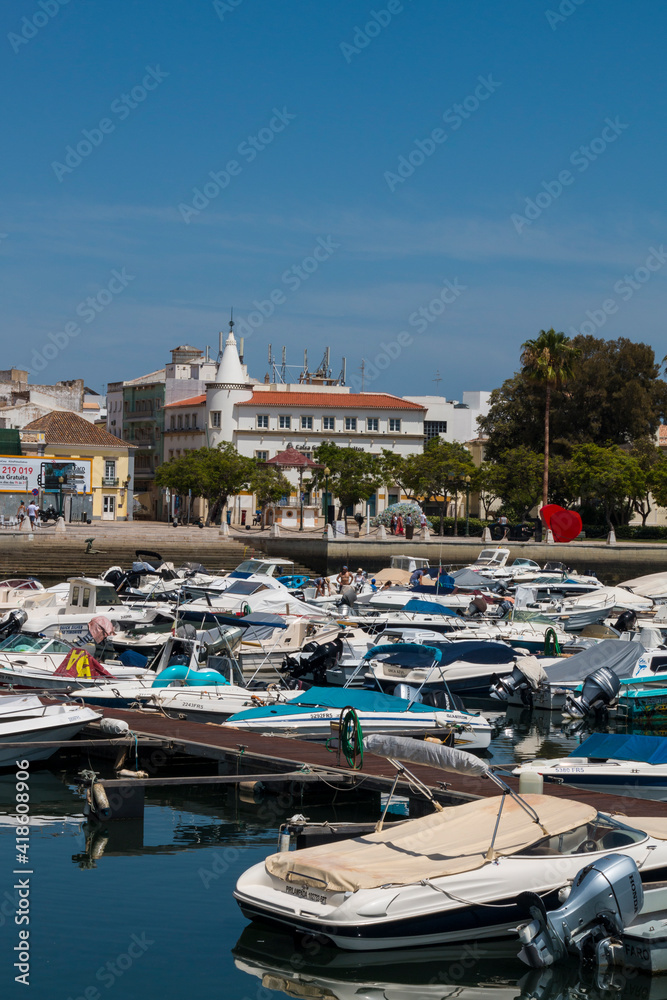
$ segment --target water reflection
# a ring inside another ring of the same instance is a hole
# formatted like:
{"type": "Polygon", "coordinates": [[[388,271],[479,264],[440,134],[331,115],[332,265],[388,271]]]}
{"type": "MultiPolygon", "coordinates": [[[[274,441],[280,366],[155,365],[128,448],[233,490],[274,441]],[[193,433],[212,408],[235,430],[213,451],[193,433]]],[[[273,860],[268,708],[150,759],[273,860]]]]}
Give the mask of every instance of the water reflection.
{"type": "Polygon", "coordinates": [[[232,952],[237,969],[259,980],[263,989],[275,992],[277,1000],[280,995],[317,1000],[413,1000],[424,997],[436,1000],[549,1000],[609,1000],[613,996],[621,1000],[667,1000],[667,977],[650,978],[639,975],[634,970],[584,971],[575,963],[566,963],[543,970],[529,970],[515,957],[519,946],[514,942],[474,942],[456,946],[369,953],[344,952],[326,947],[315,940],[307,940],[297,947],[293,938],[258,924],[246,927],[232,952]]]}

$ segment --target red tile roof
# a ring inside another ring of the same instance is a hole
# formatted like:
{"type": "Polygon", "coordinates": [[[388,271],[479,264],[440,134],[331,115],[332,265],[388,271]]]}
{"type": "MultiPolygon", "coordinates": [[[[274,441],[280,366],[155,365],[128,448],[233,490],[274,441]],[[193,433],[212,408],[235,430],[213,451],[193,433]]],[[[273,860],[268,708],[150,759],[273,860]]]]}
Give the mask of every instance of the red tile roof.
{"type": "Polygon", "coordinates": [[[302,453],[292,447],[288,447],[285,451],[279,453],[273,458],[267,461],[267,464],[279,466],[301,468],[299,467],[310,468],[323,468],[323,466],[318,464],[302,453]]]}
{"type": "Polygon", "coordinates": [[[238,403],[239,406],[278,406],[285,409],[291,406],[320,408],[371,409],[394,409],[420,411],[425,411],[426,407],[386,393],[342,393],[278,391],[269,391],[254,392],[250,400],[238,403]]]}
{"type": "Polygon", "coordinates": [[[196,396],[173,402],[165,405],[164,409],[169,408],[183,406],[192,406],[204,404],[206,401],[206,394],[196,396]]]}
{"type": "Polygon", "coordinates": [[[132,449],[136,446],[113,435],[75,413],[66,411],[52,411],[27,424],[23,429],[27,431],[40,431],[44,432],[47,444],[89,445],[107,448],[121,448],[132,449]]]}

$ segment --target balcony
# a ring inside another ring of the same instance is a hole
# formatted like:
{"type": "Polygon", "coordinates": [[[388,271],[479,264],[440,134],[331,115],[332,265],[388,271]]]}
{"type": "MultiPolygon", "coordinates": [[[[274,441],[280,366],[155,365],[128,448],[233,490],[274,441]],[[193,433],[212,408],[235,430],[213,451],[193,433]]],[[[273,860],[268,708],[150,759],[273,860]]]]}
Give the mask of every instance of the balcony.
{"type": "Polygon", "coordinates": [[[114,478],[105,476],[102,479],[102,486],[109,488],[118,487],[120,481],[118,478],[114,478]]]}

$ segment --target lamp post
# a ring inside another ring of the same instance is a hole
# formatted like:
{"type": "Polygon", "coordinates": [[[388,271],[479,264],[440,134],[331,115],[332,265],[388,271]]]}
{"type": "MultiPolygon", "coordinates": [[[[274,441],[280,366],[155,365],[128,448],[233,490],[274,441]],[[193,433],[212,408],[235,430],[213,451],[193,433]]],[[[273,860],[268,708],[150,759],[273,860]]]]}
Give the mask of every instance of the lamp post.
{"type": "Polygon", "coordinates": [[[303,516],[304,512],[303,509],[304,505],[303,498],[303,469],[301,466],[299,470],[299,531],[302,532],[303,530],[303,516]]]}
{"type": "Polygon", "coordinates": [[[323,470],[325,477],[325,488],[323,500],[323,517],[325,527],[328,523],[328,478],[331,471],[327,465],[323,470]]]}
{"type": "Polygon", "coordinates": [[[454,536],[458,538],[458,492],[459,480],[453,473],[449,473],[448,478],[453,484],[454,496],[454,536]]]}
{"type": "Polygon", "coordinates": [[[465,486],[466,490],[466,523],[465,534],[467,538],[469,535],[469,500],[471,477],[469,474],[464,477],[465,486]]]}
{"type": "Polygon", "coordinates": [[[59,487],[59,516],[62,517],[63,515],[63,503],[62,488],[64,480],[64,477],[60,476],[58,477],[59,487]]]}

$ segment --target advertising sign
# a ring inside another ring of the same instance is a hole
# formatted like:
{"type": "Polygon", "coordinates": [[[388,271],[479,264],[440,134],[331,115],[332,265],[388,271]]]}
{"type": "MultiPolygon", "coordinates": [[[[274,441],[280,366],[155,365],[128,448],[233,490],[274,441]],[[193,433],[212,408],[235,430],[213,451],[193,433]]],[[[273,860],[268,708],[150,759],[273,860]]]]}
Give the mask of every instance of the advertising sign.
{"type": "Polygon", "coordinates": [[[64,493],[91,494],[92,459],[47,458],[41,457],[0,456],[0,492],[31,492],[36,493],[40,488],[46,492],[58,493],[61,487],[64,493]],[[63,483],[58,482],[62,476],[63,483]]]}

